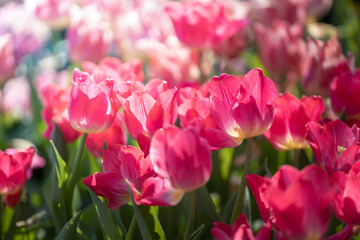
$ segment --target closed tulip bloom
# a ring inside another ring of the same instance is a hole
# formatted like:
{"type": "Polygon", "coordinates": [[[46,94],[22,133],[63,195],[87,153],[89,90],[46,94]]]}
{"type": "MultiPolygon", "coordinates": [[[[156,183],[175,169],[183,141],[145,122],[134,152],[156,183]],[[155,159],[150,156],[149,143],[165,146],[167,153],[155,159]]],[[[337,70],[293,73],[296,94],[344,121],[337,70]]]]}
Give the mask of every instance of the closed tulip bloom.
{"type": "Polygon", "coordinates": [[[29,148],[24,151],[15,151],[11,149],[4,152],[0,150],[0,194],[4,203],[13,209],[15,207],[18,201],[21,190],[28,178],[28,172],[31,168],[31,164],[35,153],[34,148],[29,148]]]}
{"type": "Polygon", "coordinates": [[[305,138],[306,132],[306,128],[305,126],[309,121],[318,122],[321,115],[325,108],[321,97],[314,96],[308,97],[303,96],[300,100],[288,93],[283,94],[285,95],[279,95],[275,102],[275,107],[276,111],[274,122],[268,131],[263,134],[277,150],[285,150],[304,149],[309,147],[309,145],[305,138]]]}
{"type": "Polygon", "coordinates": [[[274,119],[275,113],[275,100],[278,94],[274,82],[269,78],[263,75],[262,69],[253,69],[246,74],[242,79],[228,74],[223,74],[219,77],[215,76],[210,81],[209,87],[210,97],[210,111],[215,121],[221,129],[236,140],[239,144],[246,138],[254,137],[262,134],[269,129],[274,119]]]}
{"type": "Polygon", "coordinates": [[[114,84],[113,80],[106,78],[101,75],[94,74],[90,76],[87,72],[82,72],[78,69],[75,69],[73,73],[72,86],[70,94],[70,99],[68,109],[70,122],[73,128],[81,132],[92,133],[96,133],[101,132],[110,127],[118,110],[119,106],[113,86],[114,84]]]}
{"type": "Polygon", "coordinates": [[[212,170],[211,156],[209,146],[206,140],[198,135],[200,134],[195,127],[189,127],[182,129],[180,129],[174,126],[169,126],[157,131],[154,135],[151,142],[150,153],[149,155],[154,167],[154,171],[166,179],[169,179],[173,187],[179,189],[186,191],[192,191],[204,185],[209,180],[212,170]]]}

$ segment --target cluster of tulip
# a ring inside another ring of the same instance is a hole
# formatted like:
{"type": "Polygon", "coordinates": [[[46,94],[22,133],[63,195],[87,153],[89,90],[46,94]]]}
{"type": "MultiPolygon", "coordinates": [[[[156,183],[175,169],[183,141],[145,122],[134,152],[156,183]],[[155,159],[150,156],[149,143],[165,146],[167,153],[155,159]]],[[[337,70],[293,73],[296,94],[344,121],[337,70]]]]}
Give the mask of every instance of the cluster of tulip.
{"type": "MultiPolygon", "coordinates": [[[[1,99],[0,145],[4,151],[0,151],[0,239],[22,238],[25,234],[29,239],[68,238],[95,239],[212,239],[316,239],[345,240],[360,236],[360,105],[356,102],[360,91],[360,70],[355,69],[356,55],[344,56],[336,27],[315,21],[334,12],[340,6],[331,0],[293,0],[243,1],[190,0],[176,1],[46,0],[25,2],[8,3],[0,8],[0,66],[1,99]],[[19,18],[33,25],[28,28],[16,23],[19,18]],[[26,142],[17,138],[32,129],[26,142]]],[[[360,6],[347,0],[349,12],[360,6]]]]}

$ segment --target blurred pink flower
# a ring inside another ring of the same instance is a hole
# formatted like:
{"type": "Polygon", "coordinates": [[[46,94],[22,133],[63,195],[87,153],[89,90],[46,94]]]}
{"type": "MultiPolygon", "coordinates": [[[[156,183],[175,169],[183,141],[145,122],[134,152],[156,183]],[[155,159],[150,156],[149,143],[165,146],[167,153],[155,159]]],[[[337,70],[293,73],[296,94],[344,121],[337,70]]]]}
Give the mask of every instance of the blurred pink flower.
{"type": "Polygon", "coordinates": [[[189,1],[185,1],[179,2],[171,1],[165,5],[165,10],[172,20],[177,36],[182,43],[190,47],[199,49],[212,48],[221,43],[233,35],[240,29],[243,27],[243,20],[231,20],[226,15],[225,6],[219,2],[192,0],[189,1]]]}
{"type": "Polygon", "coordinates": [[[108,52],[113,39],[113,33],[109,22],[103,18],[103,17],[94,6],[89,6],[81,8],[73,6],[71,10],[70,26],[66,33],[66,39],[69,44],[69,52],[71,60],[77,63],[80,63],[84,61],[90,61],[97,62],[101,60],[108,52]]]}
{"type": "Polygon", "coordinates": [[[11,34],[7,34],[3,35],[0,35],[0,62],[2,63],[0,66],[0,84],[2,84],[8,79],[13,76],[13,75],[18,63],[16,58],[11,40],[11,34]]]}
{"type": "Polygon", "coordinates": [[[7,81],[4,86],[3,90],[2,103],[4,112],[13,116],[20,119],[30,119],[32,116],[31,93],[29,82],[25,77],[17,77],[19,78],[14,78],[7,81]]]}

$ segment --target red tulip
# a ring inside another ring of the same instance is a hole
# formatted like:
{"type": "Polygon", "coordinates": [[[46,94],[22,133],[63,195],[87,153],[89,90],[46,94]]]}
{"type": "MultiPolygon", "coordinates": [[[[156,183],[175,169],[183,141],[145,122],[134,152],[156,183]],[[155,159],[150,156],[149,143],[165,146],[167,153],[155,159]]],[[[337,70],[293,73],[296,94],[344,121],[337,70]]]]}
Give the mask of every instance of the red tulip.
{"type": "Polygon", "coordinates": [[[360,146],[358,142],[359,140],[359,130],[355,125],[351,128],[349,127],[343,122],[339,120],[335,120],[323,125],[318,124],[310,121],[306,126],[307,130],[306,138],[312,149],[317,163],[327,170],[329,174],[335,171],[340,170],[345,172],[349,171],[353,163],[360,159],[360,146]]]}
{"type": "Polygon", "coordinates": [[[209,89],[210,95],[210,111],[215,121],[221,129],[236,140],[240,144],[246,138],[257,136],[262,134],[269,129],[274,119],[275,113],[275,100],[277,96],[277,91],[273,81],[264,75],[260,69],[254,69],[249,72],[241,79],[231,75],[223,74],[219,77],[214,77],[210,80],[209,89]]]}
{"type": "Polygon", "coordinates": [[[276,111],[274,122],[268,131],[263,134],[272,144],[277,150],[284,150],[303,149],[309,147],[309,146],[305,138],[306,132],[306,128],[305,126],[309,121],[318,122],[321,115],[325,108],[321,97],[314,96],[312,97],[307,97],[303,96],[300,100],[288,93],[283,94],[285,95],[279,95],[275,102],[275,113],[276,111]]]}
{"type": "Polygon", "coordinates": [[[110,127],[118,110],[120,104],[117,100],[115,92],[113,88],[114,83],[112,79],[104,78],[103,77],[102,73],[90,75],[86,72],[82,72],[78,69],[74,69],[70,99],[68,109],[70,122],[73,128],[81,132],[92,133],[96,133],[101,132],[110,127]]]}
{"type": "Polygon", "coordinates": [[[4,152],[0,150],[0,194],[3,198],[2,199],[5,204],[12,208],[14,208],[18,202],[21,190],[28,178],[28,172],[31,168],[31,165],[35,152],[34,148],[29,148],[24,151],[15,151],[11,149],[7,150],[4,152]]]}
{"type": "Polygon", "coordinates": [[[210,149],[206,140],[198,135],[199,133],[196,128],[190,126],[189,128],[180,129],[174,126],[169,126],[157,131],[152,138],[150,150],[150,158],[154,166],[154,171],[166,179],[170,180],[171,184],[174,188],[181,189],[185,191],[192,191],[204,185],[209,179],[211,174],[212,168],[210,149]]]}

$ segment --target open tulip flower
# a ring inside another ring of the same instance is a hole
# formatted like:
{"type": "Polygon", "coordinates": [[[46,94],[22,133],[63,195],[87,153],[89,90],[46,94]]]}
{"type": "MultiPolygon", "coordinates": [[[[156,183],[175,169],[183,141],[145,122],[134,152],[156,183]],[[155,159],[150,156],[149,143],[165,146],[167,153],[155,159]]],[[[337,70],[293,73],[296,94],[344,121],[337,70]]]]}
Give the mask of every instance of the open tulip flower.
{"type": "Polygon", "coordinates": [[[348,172],[353,164],[360,159],[359,152],[359,129],[355,125],[351,128],[349,127],[343,122],[339,120],[335,120],[322,125],[314,122],[310,122],[306,125],[307,131],[306,138],[312,149],[317,163],[327,170],[329,174],[337,170],[348,172]]]}
{"type": "Polygon", "coordinates": [[[14,151],[11,149],[4,151],[6,152],[0,151],[0,194],[4,203],[12,208],[14,208],[19,200],[20,193],[23,186],[28,178],[28,172],[31,168],[31,166],[35,152],[34,148],[29,148],[24,151],[14,151]]]}
{"type": "Polygon", "coordinates": [[[84,184],[90,187],[97,195],[105,197],[109,203],[109,208],[113,210],[117,209],[130,201],[130,194],[126,185],[125,179],[128,180],[136,200],[137,204],[156,205],[165,206],[176,205],[181,199],[183,195],[183,191],[172,188],[168,181],[158,175],[154,172],[152,164],[149,157],[144,157],[144,153],[139,149],[132,146],[120,145],[110,145],[108,150],[105,150],[103,154],[103,172],[98,172],[83,179],[84,184]]]}
{"type": "Polygon", "coordinates": [[[262,69],[253,69],[246,74],[242,79],[228,74],[223,74],[219,77],[213,77],[210,81],[209,87],[210,97],[210,111],[215,121],[221,129],[236,140],[240,144],[246,138],[254,137],[262,134],[270,128],[275,116],[275,100],[278,93],[273,81],[269,78],[263,75],[262,69]]]}
{"type": "Polygon", "coordinates": [[[276,112],[274,122],[268,131],[263,134],[272,144],[277,150],[284,150],[303,149],[309,147],[309,146],[305,138],[306,132],[306,128],[305,126],[309,121],[318,122],[321,115],[325,108],[321,97],[307,97],[303,96],[300,100],[288,93],[283,94],[285,95],[279,95],[275,102],[275,108],[276,112]]]}
{"type": "Polygon", "coordinates": [[[120,104],[117,99],[113,88],[114,84],[114,81],[103,76],[102,73],[98,74],[90,75],[86,72],[82,72],[78,69],[74,69],[68,109],[70,122],[73,128],[81,132],[92,133],[96,133],[101,132],[110,127],[119,108],[120,104]]]}

